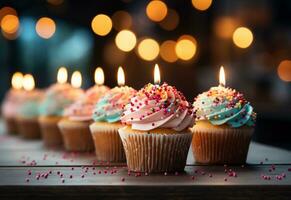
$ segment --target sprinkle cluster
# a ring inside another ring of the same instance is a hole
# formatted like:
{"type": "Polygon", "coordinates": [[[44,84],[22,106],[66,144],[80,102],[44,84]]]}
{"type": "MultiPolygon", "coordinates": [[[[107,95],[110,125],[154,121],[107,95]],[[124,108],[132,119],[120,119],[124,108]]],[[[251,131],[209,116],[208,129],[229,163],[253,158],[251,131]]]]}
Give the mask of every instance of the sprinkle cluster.
{"type": "Polygon", "coordinates": [[[194,106],[197,113],[197,120],[203,119],[212,120],[219,120],[232,119],[233,123],[237,123],[242,125],[248,121],[249,125],[253,126],[256,118],[256,112],[248,112],[247,107],[248,105],[250,108],[250,103],[244,98],[243,94],[233,89],[220,86],[218,87],[214,87],[210,89],[210,90],[199,95],[194,99],[194,106]]]}
{"type": "MultiPolygon", "coordinates": [[[[159,119],[163,119],[170,114],[175,114],[179,118],[179,114],[186,110],[188,110],[189,115],[193,114],[193,108],[191,104],[189,104],[184,95],[173,86],[169,86],[166,82],[165,84],[159,85],[147,84],[131,98],[131,102],[126,105],[126,109],[133,113],[139,110],[143,107],[149,107],[149,103],[150,104],[155,106],[151,106],[150,110],[145,113],[142,113],[135,119],[131,116],[131,120],[142,120],[148,116],[149,116],[162,111],[163,115],[159,119]]],[[[152,122],[152,126],[156,125],[152,122]]],[[[123,112],[123,117],[125,114],[123,112]]]]}

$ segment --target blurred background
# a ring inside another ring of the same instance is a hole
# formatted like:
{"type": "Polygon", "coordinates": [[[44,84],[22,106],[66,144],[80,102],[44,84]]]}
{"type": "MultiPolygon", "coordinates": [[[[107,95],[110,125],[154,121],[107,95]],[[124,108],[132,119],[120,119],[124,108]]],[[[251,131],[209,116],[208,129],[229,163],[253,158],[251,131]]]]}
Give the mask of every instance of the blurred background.
{"type": "Polygon", "coordinates": [[[116,86],[116,75],[118,66],[123,66],[126,78],[126,84],[138,89],[149,82],[153,82],[153,67],[157,62],[160,67],[162,80],[175,86],[184,93],[188,100],[192,101],[196,95],[218,84],[218,73],[221,65],[225,66],[226,76],[226,84],[244,93],[248,100],[253,104],[258,115],[258,120],[256,128],[255,140],[276,145],[283,145],[291,150],[291,136],[290,132],[291,108],[291,1],[287,0],[191,0],[165,0],[161,1],[135,0],[103,0],[93,1],[61,0],[0,0],[0,20],[1,24],[0,43],[0,100],[4,98],[5,93],[11,86],[11,77],[15,72],[30,73],[34,76],[37,88],[45,88],[56,81],[58,67],[65,66],[70,74],[77,69],[82,73],[83,79],[82,87],[87,88],[94,84],[94,70],[99,66],[103,68],[105,75],[105,84],[111,87],[116,86]]]}

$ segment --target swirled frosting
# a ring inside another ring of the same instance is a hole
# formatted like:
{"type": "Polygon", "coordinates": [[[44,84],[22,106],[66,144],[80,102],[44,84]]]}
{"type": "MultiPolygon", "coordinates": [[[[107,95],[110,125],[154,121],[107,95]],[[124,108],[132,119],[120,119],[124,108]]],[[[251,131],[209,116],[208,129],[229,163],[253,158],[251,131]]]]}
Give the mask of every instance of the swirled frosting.
{"type": "Polygon", "coordinates": [[[19,107],[23,102],[24,91],[22,90],[10,89],[6,94],[3,102],[1,107],[2,115],[5,117],[11,118],[16,117],[18,113],[19,107]]]}
{"type": "Polygon", "coordinates": [[[99,86],[95,85],[87,90],[85,94],[78,100],[67,108],[65,110],[64,115],[68,117],[69,117],[70,120],[77,121],[91,121],[94,108],[96,102],[110,89],[106,86],[99,86]]]}
{"type": "Polygon", "coordinates": [[[18,114],[19,116],[32,118],[33,117],[38,117],[39,115],[39,106],[41,101],[42,101],[44,94],[42,90],[34,89],[36,90],[29,91],[25,91],[22,96],[22,99],[23,103],[19,106],[18,110],[18,114]]]}
{"type": "Polygon", "coordinates": [[[233,89],[220,86],[217,87],[213,87],[208,91],[201,94],[196,97],[193,104],[196,112],[197,120],[208,120],[211,124],[216,125],[228,124],[230,127],[237,128],[245,125],[250,126],[255,126],[256,113],[253,111],[253,107],[246,100],[242,94],[233,89]]]}
{"type": "Polygon", "coordinates": [[[45,116],[62,116],[65,108],[70,105],[74,102],[84,94],[83,90],[74,88],[69,84],[65,83],[67,84],[55,84],[48,88],[43,101],[41,104],[39,109],[40,115],[45,116]]]}
{"type": "Polygon", "coordinates": [[[103,121],[107,122],[112,123],[120,121],[120,118],[123,111],[124,105],[128,103],[130,99],[136,92],[133,88],[127,86],[124,86],[120,87],[116,87],[108,91],[97,103],[94,110],[93,115],[93,120],[96,121],[103,121]]]}
{"type": "Polygon", "coordinates": [[[145,131],[152,130],[158,128],[166,128],[173,129],[177,131],[181,131],[189,127],[193,126],[195,117],[193,112],[192,105],[185,99],[184,95],[180,92],[174,87],[165,83],[160,86],[158,85],[148,84],[143,88],[137,92],[137,94],[132,97],[129,103],[125,106],[125,110],[123,115],[121,119],[125,124],[132,124],[132,129],[145,131]]]}

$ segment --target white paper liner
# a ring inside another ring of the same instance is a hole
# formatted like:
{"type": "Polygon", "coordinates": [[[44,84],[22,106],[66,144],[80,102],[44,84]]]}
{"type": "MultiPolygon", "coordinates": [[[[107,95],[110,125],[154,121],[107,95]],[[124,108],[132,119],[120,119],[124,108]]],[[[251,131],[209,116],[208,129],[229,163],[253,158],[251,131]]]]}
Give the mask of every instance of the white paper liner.
{"type": "Polygon", "coordinates": [[[125,155],[122,143],[119,135],[118,130],[123,125],[112,124],[112,126],[108,125],[104,126],[103,127],[101,122],[101,124],[97,124],[93,123],[90,127],[91,132],[93,139],[95,147],[96,156],[97,160],[101,161],[118,162],[125,162],[125,155]]]}
{"type": "Polygon", "coordinates": [[[193,137],[192,148],[196,163],[211,164],[242,164],[246,162],[247,155],[251,138],[253,133],[253,129],[249,128],[230,128],[220,129],[198,128],[194,126],[193,130],[194,134],[193,137]]]}
{"type": "Polygon", "coordinates": [[[141,172],[170,172],[183,171],[185,167],[186,163],[187,156],[191,142],[192,138],[192,133],[190,132],[172,134],[138,133],[134,133],[133,129],[131,133],[127,133],[125,128],[120,128],[119,133],[124,147],[127,160],[128,169],[132,171],[141,172]]]}

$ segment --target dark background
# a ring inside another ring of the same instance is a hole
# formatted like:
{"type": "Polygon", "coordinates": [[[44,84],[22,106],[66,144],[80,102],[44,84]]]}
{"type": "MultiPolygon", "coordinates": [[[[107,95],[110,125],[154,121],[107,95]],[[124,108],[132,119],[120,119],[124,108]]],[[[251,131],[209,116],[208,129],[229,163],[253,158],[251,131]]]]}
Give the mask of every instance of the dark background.
{"type": "MultiPolygon", "coordinates": [[[[83,88],[87,88],[94,84],[93,77],[94,69],[101,65],[105,73],[105,84],[111,87],[116,86],[116,75],[118,66],[122,65],[126,75],[126,84],[138,89],[147,83],[153,81],[153,67],[156,62],[160,65],[162,80],[174,85],[183,92],[190,102],[198,94],[218,84],[218,74],[220,65],[224,65],[226,72],[227,85],[241,91],[253,105],[258,115],[255,140],[284,146],[291,149],[291,125],[291,86],[290,82],[281,80],[278,74],[278,67],[283,60],[291,60],[291,1],[287,0],[213,0],[211,7],[205,11],[199,11],[193,7],[190,0],[164,0],[168,7],[176,10],[179,15],[179,24],[174,30],[168,31],[163,29],[160,25],[149,20],[146,15],[145,10],[149,1],[143,0],[107,0],[89,1],[65,0],[57,5],[45,0],[0,0],[0,8],[7,6],[16,9],[20,22],[20,31],[17,39],[9,40],[0,33],[0,101],[4,96],[5,92],[10,88],[10,79],[14,72],[32,73],[35,77],[37,87],[44,88],[55,82],[57,70],[60,66],[66,66],[71,74],[75,70],[81,70],[83,77],[83,88]],[[181,35],[186,34],[192,35],[197,41],[197,51],[194,57],[189,61],[183,61],[179,60],[173,63],[166,62],[160,56],[152,61],[144,61],[137,55],[136,50],[126,53],[117,50],[114,44],[114,39],[118,31],[113,29],[105,38],[94,34],[91,28],[91,20],[98,14],[103,13],[111,17],[118,10],[126,10],[132,16],[132,25],[130,29],[136,34],[138,39],[145,37],[150,37],[161,43],[166,40],[177,40],[181,35]],[[237,22],[237,26],[245,26],[252,30],[254,40],[250,47],[243,49],[239,48],[233,44],[232,39],[224,39],[217,36],[216,25],[219,20],[226,17],[231,18],[237,22]],[[56,31],[52,38],[46,40],[38,36],[35,31],[35,24],[38,18],[45,16],[52,18],[56,23],[56,31]]],[[[287,66],[287,73],[291,73],[291,66],[287,66]]]]}

